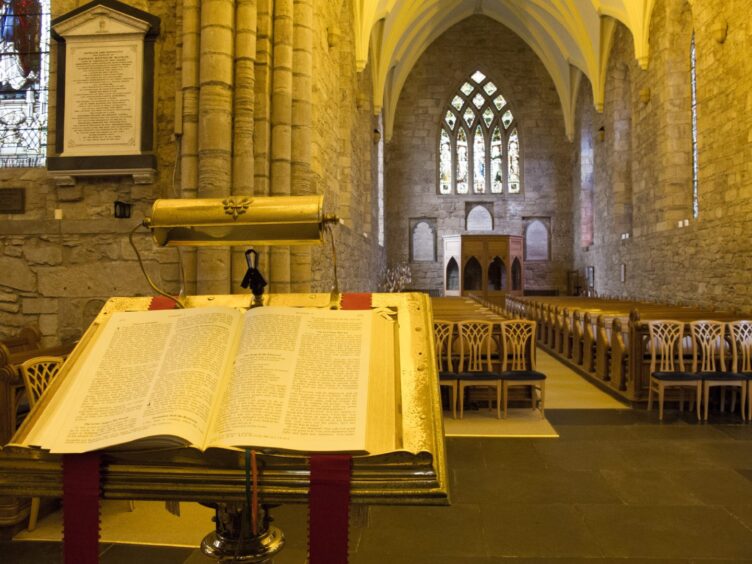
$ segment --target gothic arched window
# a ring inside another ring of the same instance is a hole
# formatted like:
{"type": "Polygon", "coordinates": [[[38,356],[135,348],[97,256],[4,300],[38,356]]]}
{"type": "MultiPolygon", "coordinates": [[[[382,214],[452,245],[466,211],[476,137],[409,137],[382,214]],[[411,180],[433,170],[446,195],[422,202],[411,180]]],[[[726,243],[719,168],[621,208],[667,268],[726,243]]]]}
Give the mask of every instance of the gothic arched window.
{"type": "Polygon", "coordinates": [[[0,11],[0,168],[40,167],[45,165],[47,131],[49,60],[50,0],[3,0],[0,11]]]}
{"type": "Polygon", "coordinates": [[[495,84],[478,69],[461,86],[451,100],[442,118],[438,143],[438,194],[512,194],[521,192],[521,162],[520,141],[517,124],[509,105],[495,84]]]}

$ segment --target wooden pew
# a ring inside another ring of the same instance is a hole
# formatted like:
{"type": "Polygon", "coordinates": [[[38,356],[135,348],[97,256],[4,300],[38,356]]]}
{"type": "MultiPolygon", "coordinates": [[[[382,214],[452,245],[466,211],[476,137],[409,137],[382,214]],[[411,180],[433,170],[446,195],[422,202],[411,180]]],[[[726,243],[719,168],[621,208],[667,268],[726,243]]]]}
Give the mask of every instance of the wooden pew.
{"type": "Polygon", "coordinates": [[[563,297],[527,297],[507,298],[507,314],[528,311],[530,317],[537,320],[541,326],[539,344],[555,355],[580,367],[583,373],[607,385],[625,399],[635,402],[646,402],[649,377],[649,350],[647,346],[647,321],[661,319],[678,319],[686,322],[703,319],[726,321],[748,317],[700,308],[612,298],[563,297]]]}

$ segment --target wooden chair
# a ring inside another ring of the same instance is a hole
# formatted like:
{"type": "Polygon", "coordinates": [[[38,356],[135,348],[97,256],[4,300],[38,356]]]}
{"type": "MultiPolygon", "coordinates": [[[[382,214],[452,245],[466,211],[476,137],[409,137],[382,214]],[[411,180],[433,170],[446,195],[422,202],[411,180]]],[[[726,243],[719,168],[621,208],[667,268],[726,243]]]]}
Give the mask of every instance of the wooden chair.
{"type": "MultiPolygon", "coordinates": [[[[737,373],[725,371],[726,365],[725,359],[727,343],[725,339],[725,323],[719,321],[703,320],[689,322],[693,345],[693,357],[692,370],[702,378],[704,410],[704,421],[708,419],[710,392],[711,387],[738,387],[740,391],[742,419],[746,419],[745,407],[746,407],[747,378],[737,373]]],[[[723,410],[723,395],[721,402],[723,410]]]]}
{"type": "Polygon", "coordinates": [[[732,372],[739,375],[747,380],[747,421],[752,420],[752,320],[739,320],[728,323],[731,343],[732,358],[731,367],[732,372]]]}
{"type": "MultiPolygon", "coordinates": [[[[58,373],[64,361],[63,357],[51,356],[34,357],[20,364],[20,368],[30,408],[33,408],[48,386],[58,373]]],[[[33,530],[37,523],[40,505],[40,498],[34,497],[31,502],[28,530],[33,530]]]]}
{"type": "Polygon", "coordinates": [[[665,389],[669,387],[676,387],[680,389],[680,409],[683,409],[683,388],[694,388],[696,393],[696,399],[697,419],[701,419],[702,378],[697,374],[685,371],[683,357],[683,342],[684,323],[676,320],[655,320],[648,322],[649,333],[650,371],[648,402],[648,410],[652,409],[653,392],[658,393],[659,403],[659,419],[663,420],[665,389]]]}
{"type": "MultiPolygon", "coordinates": [[[[474,320],[457,322],[459,347],[460,353],[458,371],[460,414],[460,420],[464,416],[464,392],[467,387],[482,387],[496,390],[497,412],[497,418],[500,418],[501,384],[498,373],[493,370],[492,355],[492,335],[493,323],[488,321],[474,320]]],[[[489,409],[491,400],[489,396],[489,409]]]]}
{"type": "Polygon", "coordinates": [[[435,353],[438,366],[439,383],[440,387],[445,387],[449,389],[449,397],[452,413],[452,417],[456,420],[456,407],[458,391],[458,376],[453,367],[452,354],[454,327],[454,323],[450,321],[438,320],[434,320],[433,327],[434,335],[435,353]]]}
{"type": "Polygon", "coordinates": [[[544,417],[545,391],[546,375],[535,370],[535,338],[536,322],[529,320],[509,320],[501,323],[502,357],[502,366],[499,374],[502,384],[502,393],[504,409],[504,417],[507,417],[509,392],[509,387],[530,387],[532,409],[536,409],[536,391],[539,395],[541,417],[544,417]]]}

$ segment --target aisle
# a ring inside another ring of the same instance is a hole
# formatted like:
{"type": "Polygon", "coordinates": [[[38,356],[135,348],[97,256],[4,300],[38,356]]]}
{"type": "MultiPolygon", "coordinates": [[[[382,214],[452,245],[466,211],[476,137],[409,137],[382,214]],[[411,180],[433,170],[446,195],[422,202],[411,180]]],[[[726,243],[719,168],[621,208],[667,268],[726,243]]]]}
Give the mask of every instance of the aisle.
{"type": "Polygon", "coordinates": [[[608,394],[604,392],[546,352],[538,347],[537,354],[537,370],[547,375],[546,388],[546,410],[555,409],[631,409],[608,394]]]}

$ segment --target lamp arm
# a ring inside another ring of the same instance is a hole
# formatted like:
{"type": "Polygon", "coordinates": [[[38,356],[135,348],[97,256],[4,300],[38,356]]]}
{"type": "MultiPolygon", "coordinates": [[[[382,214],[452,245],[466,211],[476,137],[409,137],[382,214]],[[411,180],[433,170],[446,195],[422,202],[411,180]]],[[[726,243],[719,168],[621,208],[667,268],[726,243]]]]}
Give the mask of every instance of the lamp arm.
{"type": "Polygon", "coordinates": [[[133,240],[133,235],[139,227],[145,226],[142,223],[137,225],[130,231],[128,236],[129,242],[135,253],[141,270],[151,288],[157,293],[175,302],[177,308],[182,309],[185,307],[178,299],[159,288],[151,279],[146,271],[140,254],[133,240]]]}

